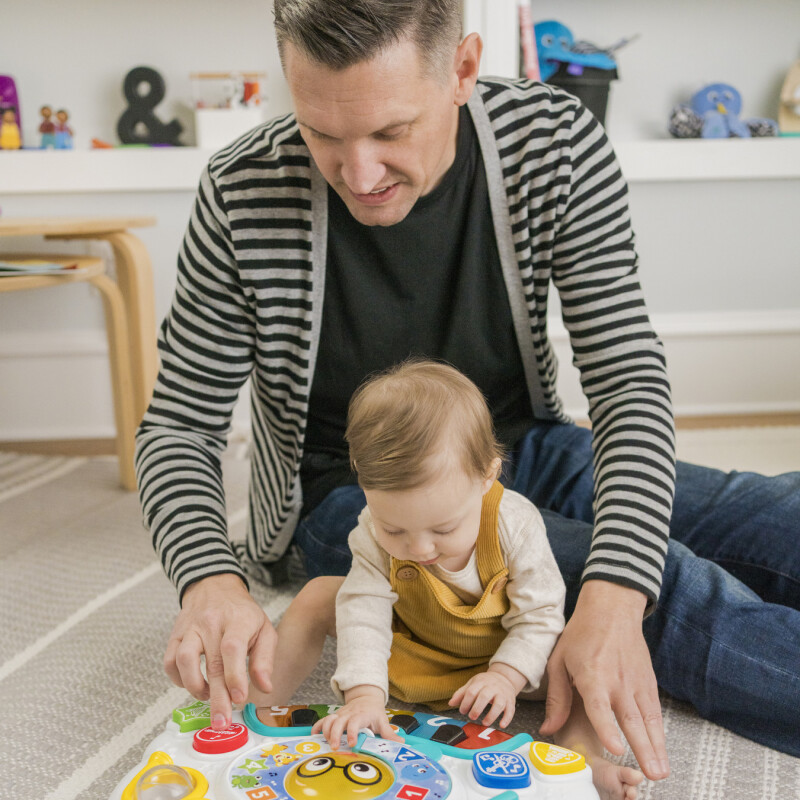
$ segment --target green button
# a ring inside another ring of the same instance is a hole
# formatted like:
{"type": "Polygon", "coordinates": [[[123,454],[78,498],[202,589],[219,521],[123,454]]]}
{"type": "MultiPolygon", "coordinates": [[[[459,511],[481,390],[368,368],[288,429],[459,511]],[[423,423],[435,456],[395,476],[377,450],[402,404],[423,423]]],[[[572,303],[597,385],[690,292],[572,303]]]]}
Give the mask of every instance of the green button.
{"type": "Polygon", "coordinates": [[[202,701],[197,701],[188,706],[174,709],[172,716],[173,721],[178,725],[182,733],[190,732],[204,728],[209,727],[211,723],[210,718],[210,705],[202,701]]]}
{"type": "Polygon", "coordinates": [[[340,705],[314,704],[307,707],[310,709],[315,710],[320,720],[321,719],[338,709],[342,707],[340,705]]]}

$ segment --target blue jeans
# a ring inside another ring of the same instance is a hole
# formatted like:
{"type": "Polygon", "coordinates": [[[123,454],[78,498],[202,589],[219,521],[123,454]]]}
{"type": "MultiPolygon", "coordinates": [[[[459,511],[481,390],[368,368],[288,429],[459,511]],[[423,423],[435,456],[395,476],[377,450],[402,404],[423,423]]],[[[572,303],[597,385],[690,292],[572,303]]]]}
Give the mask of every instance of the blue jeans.
{"type": "MultiPolygon", "coordinates": [[[[692,704],[702,716],[748,738],[794,756],[800,756],[800,486],[800,471],[770,478],[752,473],[729,473],[679,462],[670,540],[660,597],[655,611],[642,623],[659,686],[672,696],[692,704]]],[[[590,432],[577,426],[543,423],[533,428],[522,440],[502,481],[511,488],[530,498],[543,514],[551,546],[567,587],[566,614],[570,615],[577,599],[582,571],[591,544],[593,475],[590,432]]],[[[300,524],[294,536],[304,554],[309,575],[346,574],[351,560],[346,539],[365,503],[363,492],[354,485],[334,489],[300,524]]]]}

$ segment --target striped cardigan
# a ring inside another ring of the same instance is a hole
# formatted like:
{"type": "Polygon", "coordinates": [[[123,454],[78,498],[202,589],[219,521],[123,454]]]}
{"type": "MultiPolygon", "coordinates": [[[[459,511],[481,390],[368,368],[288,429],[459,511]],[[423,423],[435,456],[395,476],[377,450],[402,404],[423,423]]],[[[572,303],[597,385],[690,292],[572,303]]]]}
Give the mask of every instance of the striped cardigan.
{"type": "MultiPolygon", "coordinates": [[[[302,504],[299,474],[309,396],[320,334],[327,244],[327,184],[314,164],[291,113],[258,127],[215,155],[204,172],[180,253],[175,297],[159,334],[161,366],[153,400],[137,434],[136,463],[144,518],[164,567],[180,594],[194,581],[218,573],[244,574],[241,561],[270,562],[282,556],[291,539],[302,504]],[[247,543],[235,548],[228,539],[220,463],[238,390],[251,375],[252,454],[247,543]]],[[[568,94],[536,82],[481,79],[469,102],[484,161],[499,254],[533,409],[538,418],[568,421],[556,392],[557,363],[547,332],[547,296],[551,280],[559,291],[564,320],[590,408],[595,456],[594,537],[583,578],[600,578],[641,590],[654,603],[660,589],[674,488],[674,432],[663,348],[650,325],[640,287],[625,183],[603,128],[568,94]]]]}

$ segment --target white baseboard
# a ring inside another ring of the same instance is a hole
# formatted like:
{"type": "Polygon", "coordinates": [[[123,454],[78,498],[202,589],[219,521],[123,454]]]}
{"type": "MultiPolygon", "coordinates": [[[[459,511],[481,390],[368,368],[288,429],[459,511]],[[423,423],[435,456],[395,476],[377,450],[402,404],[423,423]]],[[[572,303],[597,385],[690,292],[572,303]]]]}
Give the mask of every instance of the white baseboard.
{"type": "MultiPolygon", "coordinates": [[[[782,311],[652,315],[653,323],[666,347],[676,414],[689,416],[785,413],[800,412],[800,309],[782,311]]],[[[0,334],[0,441],[10,441],[113,437],[114,427],[105,339],[103,331],[86,330],[58,333],[0,334]]],[[[578,418],[586,417],[586,405],[572,360],[567,334],[558,318],[550,320],[551,335],[560,363],[559,389],[569,414],[578,418]]],[[[234,431],[247,429],[247,401],[240,403],[235,412],[234,431]]]]}
{"type": "MultiPolygon", "coordinates": [[[[651,320],[665,348],[676,416],[719,416],[753,414],[794,413],[800,411],[800,309],[755,312],[706,312],[698,314],[651,314],[651,320]]],[[[559,392],[570,415],[579,419],[587,417],[587,405],[581,390],[577,370],[571,364],[572,357],[567,334],[559,318],[549,320],[550,335],[559,361],[559,392]]]]}

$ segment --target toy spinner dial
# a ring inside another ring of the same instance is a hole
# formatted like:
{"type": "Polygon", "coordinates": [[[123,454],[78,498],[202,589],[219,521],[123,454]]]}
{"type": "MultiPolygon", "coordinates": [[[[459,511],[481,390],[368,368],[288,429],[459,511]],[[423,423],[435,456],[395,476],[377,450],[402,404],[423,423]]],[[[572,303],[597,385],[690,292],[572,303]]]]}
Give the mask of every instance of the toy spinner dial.
{"type": "Polygon", "coordinates": [[[345,800],[376,800],[389,797],[407,800],[443,800],[450,794],[452,783],[446,770],[427,756],[404,744],[368,736],[359,748],[352,751],[346,747],[333,751],[321,735],[316,735],[268,742],[250,749],[232,761],[226,776],[227,796],[239,800],[304,800],[311,797],[345,800]]]}

